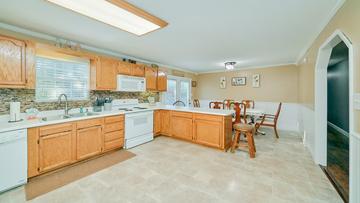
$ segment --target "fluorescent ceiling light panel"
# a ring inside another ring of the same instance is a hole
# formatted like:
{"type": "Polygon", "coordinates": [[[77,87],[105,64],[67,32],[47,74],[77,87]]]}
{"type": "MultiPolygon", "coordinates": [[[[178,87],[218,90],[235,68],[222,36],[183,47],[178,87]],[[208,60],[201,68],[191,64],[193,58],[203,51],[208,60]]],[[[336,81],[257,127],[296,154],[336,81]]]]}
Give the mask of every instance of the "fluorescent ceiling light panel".
{"type": "Polygon", "coordinates": [[[167,24],[166,22],[122,0],[47,0],[47,1],[92,18],[102,22],[121,29],[139,36],[150,32],[166,26],[167,24]]]}

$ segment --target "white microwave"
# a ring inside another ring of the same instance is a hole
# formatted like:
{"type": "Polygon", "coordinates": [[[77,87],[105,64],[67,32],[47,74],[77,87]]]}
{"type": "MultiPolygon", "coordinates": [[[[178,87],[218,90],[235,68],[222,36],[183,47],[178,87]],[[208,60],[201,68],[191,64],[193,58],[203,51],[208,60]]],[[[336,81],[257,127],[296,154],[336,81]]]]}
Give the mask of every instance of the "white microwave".
{"type": "Polygon", "coordinates": [[[117,91],[130,92],[142,92],[146,91],[146,79],[143,77],[138,77],[122,75],[117,75],[117,91]]]}

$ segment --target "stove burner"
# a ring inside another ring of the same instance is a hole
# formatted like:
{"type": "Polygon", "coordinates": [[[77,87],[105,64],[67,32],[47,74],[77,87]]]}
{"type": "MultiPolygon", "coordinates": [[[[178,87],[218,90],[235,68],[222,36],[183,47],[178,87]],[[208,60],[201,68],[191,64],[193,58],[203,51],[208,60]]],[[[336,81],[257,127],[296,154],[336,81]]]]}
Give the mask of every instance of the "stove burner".
{"type": "Polygon", "coordinates": [[[120,108],[117,110],[126,111],[134,111],[132,109],[126,108],[120,108]]]}

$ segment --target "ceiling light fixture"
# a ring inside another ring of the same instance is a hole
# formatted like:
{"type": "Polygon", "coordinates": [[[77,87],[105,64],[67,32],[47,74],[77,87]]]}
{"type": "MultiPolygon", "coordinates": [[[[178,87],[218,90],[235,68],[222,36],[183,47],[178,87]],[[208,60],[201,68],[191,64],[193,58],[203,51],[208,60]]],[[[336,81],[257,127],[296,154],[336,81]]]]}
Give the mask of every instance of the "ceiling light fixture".
{"type": "Polygon", "coordinates": [[[123,0],[46,0],[55,4],[76,12],[94,19],[134,34],[140,36],[153,31],[164,27],[168,25],[168,23],[127,2],[123,0]]]}
{"type": "Polygon", "coordinates": [[[228,70],[233,70],[236,63],[237,62],[226,62],[225,65],[225,69],[228,70]]]}

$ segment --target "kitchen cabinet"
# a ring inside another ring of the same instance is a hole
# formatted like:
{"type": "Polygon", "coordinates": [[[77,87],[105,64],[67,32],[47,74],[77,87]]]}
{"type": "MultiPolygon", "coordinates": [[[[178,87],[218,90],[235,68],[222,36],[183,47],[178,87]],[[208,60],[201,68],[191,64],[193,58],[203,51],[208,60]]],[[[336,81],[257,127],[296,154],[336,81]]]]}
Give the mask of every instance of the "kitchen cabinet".
{"type": "Polygon", "coordinates": [[[182,139],[189,140],[193,140],[193,124],[192,113],[182,112],[173,111],[171,114],[171,136],[182,139]]]}
{"type": "Polygon", "coordinates": [[[210,115],[200,114],[195,114],[194,119],[194,139],[197,143],[213,147],[220,148],[222,143],[221,139],[223,136],[223,121],[222,117],[210,115]]]}
{"type": "Polygon", "coordinates": [[[170,127],[171,128],[170,124],[171,122],[171,111],[167,110],[160,110],[161,124],[161,130],[160,134],[165,135],[171,136],[169,135],[171,135],[170,131],[171,131],[170,127]]]}
{"type": "Polygon", "coordinates": [[[26,43],[23,41],[4,36],[0,36],[0,87],[21,88],[25,87],[27,82],[26,67],[26,43]]]}
{"type": "Polygon", "coordinates": [[[71,163],[72,161],[72,131],[63,132],[41,136],[39,141],[40,157],[39,172],[49,171],[71,163]]]}
{"type": "Polygon", "coordinates": [[[145,75],[145,69],[144,65],[138,64],[128,63],[130,62],[119,61],[117,69],[117,74],[133,76],[140,77],[144,77],[145,75]]]}
{"type": "Polygon", "coordinates": [[[107,57],[99,57],[97,61],[96,68],[96,89],[99,90],[115,90],[117,85],[116,78],[118,69],[118,65],[119,61],[116,59],[111,58],[107,57]]]}
{"type": "Polygon", "coordinates": [[[124,117],[125,116],[122,115],[118,116],[114,116],[105,118],[104,131],[104,151],[107,151],[118,148],[123,147],[124,143],[124,117]]]}
{"type": "Polygon", "coordinates": [[[156,91],[157,89],[157,68],[149,67],[151,66],[146,66],[145,69],[146,85],[146,89],[152,91],[156,91]]]}
{"type": "Polygon", "coordinates": [[[76,158],[77,160],[81,160],[101,153],[103,144],[102,125],[101,126],[102,119],[91,119],[93,120],[89,120],[81,121],[77,123],[76,142],[77,146],[76,147],[76,158]]]}
{"type": "Polygon", "coordinates": [[[155,136],[160,134],[161,132],[161,110],[155,110],[154,113],[154,134],[155,136]]]}
{"type": "Polygon", "coordinates": [[[167,77],[166,72],[159,69],[158,68],[157,79],[157,91],[164,92],[162,91],[166,92],[167,90],[167,77]]]}
{"type": "Polygon", "coordinates": [[[28,128],[28,178],[30,178],[47,172],[76,162],[88,158],[92,157],[105,152],[123,147],[124,143],[124,118],[123,114],[118,116],[109,116],[104,118],[90,119],[73,122],[68,122],[59,124],[33,128],[28,128]]]}
{"type": "Polygon", "coordinates": [[[131,74],[132,76],[141,77],[145,77],[145,66],[140,64],[130,64],[132,65],[132,69],[130,70],[132,70],[131,74]]]}

